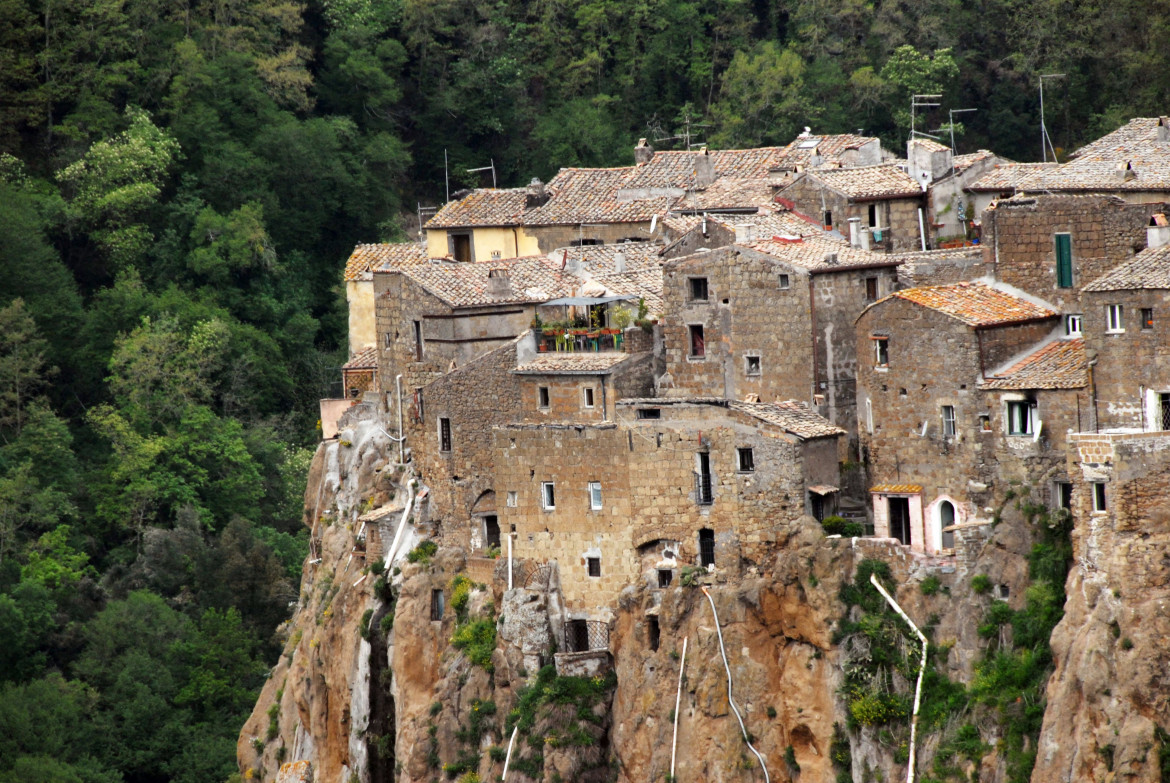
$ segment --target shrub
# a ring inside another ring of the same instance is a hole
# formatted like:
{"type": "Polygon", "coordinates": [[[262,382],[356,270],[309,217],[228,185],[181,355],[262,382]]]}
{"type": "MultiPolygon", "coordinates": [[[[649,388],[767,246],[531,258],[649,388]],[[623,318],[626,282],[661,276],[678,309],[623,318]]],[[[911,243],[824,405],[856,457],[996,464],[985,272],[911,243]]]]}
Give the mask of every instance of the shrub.
{"type": "Polygon", "coordinates": [[[843,517],[833,515],[825,518],[821,523],[826,535],[843,535],[846,521],[843,517]]]}
{"type": "Polygon", "coordinates": [[[450,604],[456,613],[460,620],[466,619],[467,608],[473,584],[469,578],[461,574],[454,577],[450,582],[448,586],[451,593],[450,604]]]}
{"type": "Polygon", "coordinates": [[[458,626],[451,640],[452,645],[464,652],[470,661],[490,672],[494,670],[490,660],[496,644],[496,627],[493,620],[485,618],[458,626]]]}
{"type": "Polygon", "coordinates": [[[360,621],[360,633],[362,638],[368,642],[370,639],[370,622],[374,613],[372,609],[366,609],[363,614],[360,621]]]}
{"type": "Polygon", "coordinates": [[[847,522],[843,525],[842,536],[847,538],[862,537],[865,535],[865,529],[863,524],[858,522],[847,522]]]}
{"type": "Polygon", "coordinates": [[[992,583],[989,577],[985,574],[976,574],[971,580],[970,586],[973,592],[980,595],[987,594],[992,589],[992,583]]]}
{"type": "Polygon", "coordinates": [[[938,593],[941,588],[941,582],[937,577],[932,575],[923,580],[920,586],[922,594],[928,596],[932,596],[938,593]]]}
{"type": "Polygon", "coordinates": [[[786,764],[793,775],[799,774],[801,769],[796,759],[794,746],[790,744],[785,749],[784,759],[786,764]]]}
{"type": "Polygon", "coordinates": [[[380,560],[375,560],[369,564],[369,571],[376,576],[381,576],[385,569],[385,564],[380,560]]]}
{"type": "Polygon", "coordinates": [[[435,542],[427,540],[422,542],[407,554],[407,560],[412,563],[429,564],[431,559],[437,551],[438,547],[435,542]]]}

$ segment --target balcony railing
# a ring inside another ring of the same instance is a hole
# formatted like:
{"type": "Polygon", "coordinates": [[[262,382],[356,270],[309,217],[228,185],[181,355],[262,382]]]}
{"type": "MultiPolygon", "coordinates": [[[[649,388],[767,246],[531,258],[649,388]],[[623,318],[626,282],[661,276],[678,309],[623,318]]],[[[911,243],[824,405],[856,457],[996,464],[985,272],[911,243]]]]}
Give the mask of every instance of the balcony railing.
{"type": "Polygon", "coordinates": [[[609,644],[609,627],[607,623],[601,621],[585,620],[567,620],[564,626],[566,648],[568,652],[585,652],[593,650],[608,650],[609,644]]]}
{"type": "Polygon", "coordinates": [[[611,329],[588,330],[584,329],[545,329],[538,337],[538,350],[545,352],[583,352],[622,351],[624,338],[620,330],[611,329]]]}

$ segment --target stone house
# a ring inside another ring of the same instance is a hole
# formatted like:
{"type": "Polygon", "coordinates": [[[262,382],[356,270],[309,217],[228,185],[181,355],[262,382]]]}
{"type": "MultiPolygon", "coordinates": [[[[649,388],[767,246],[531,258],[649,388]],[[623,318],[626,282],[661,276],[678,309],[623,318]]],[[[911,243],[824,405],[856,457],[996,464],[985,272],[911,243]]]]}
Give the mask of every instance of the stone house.
{"type": "Polygon", "coordinates": [[[967,187],[998,166],[1010,162],[987,150],[955,156],[950,147],[926,138],[912,138],[907,143],[907,174],[926,189],[928,207],[925,217],[932,239],[932,246],[943,240],[966,239],[969,220],[977,218],[978,214],[968,203],[967,187]]]}
{"type": "Polygon", "coordinates": [[[895,288],[897,262],[887,255],[865,251],[840,242],[814,237],[791,239],[779,237],[741,243],[672,260],[664,268],[663,295],[666,309],[662,320],[666,371],[660,383],[661,394],[672,396],[711,396],[743,400],[750,394],[763,401],[799,399],[814,405],[833,422],[855,433],[855,377],[857,361],[853,321],[868,304],[891,292],[895,288]]]}
{"type": "MultiPolygon", "coordinates": [[[[1162,244],[1139,252],[1133,260],[1085,286],[1082,296],[1084,311],[1082,326],[1088,355],[1094,362],[1091,420],[1084,429],[1099,431],[1170,431],[1170,340],[1166,338],[1167,318],[1170,313],[1170,245],[1162,244]]],[[[1165,219],[1158,215],[1161,226],[1150,227],[1151,235],[1170,232],[1165,219]]],[[[1162,241],[1160,236],[1150,244],[1162,241]]]]}
{"type": "Polygon", "coordinates": [[[449,256],[459,262],[482,262],[535,255],[541,252],[536,241],[523,230],[523,217],[525,210],[541,202],[544,197],[543,186],[535,182],[529,188],[491,189],[477,188],[446,204],[425,224],[427,254],[433,257],[449,256]]]}
{"type": "Polygon", "coordinates": [[[839,233],[824,231],[817,220],[786,209],[762,210],[753,214],[710,214],[702,216],[661,250],[662,261],[693,254],[704,249],[712,250],[743,242],[780,237],[794,238],[811,237],[843,241],[839,233]]]}
{"type": "Polygon", "coordinates": [[[967,214],[967,220],[977,221],[978,226],[984,210],[997,200],[1009,198],[1028,189],[1027,182],[1041,172],[1057,167],[1058,163],[1020,163],[1003,161],[999,162],[976,179],[965,186],[964,190],[968,195],[972,207],[967,214]]]}
{"type": "Polygon", "coordinates": [[[1081,429],[1076,417],[1087,415],[1087,377],[1082,339],[1064,337],[1058,311],[997,283],[975,282],[898,291],[867,308],[857,320],[858,387],[861,451],[869,466],[875,535],[893,537],[925,553],[947,552],[956,546],[946,528],[975,521],[1004,498],[1009,482],[1032,483],[1046,496],[1062,477],[1066,432],[1081,429]]]}
{"type": "Polygon", "coordinates": [[[919,213],[926,208],[925,190],[898,163],[885,163],[880,165],[848,168],[825,168],[805,171],[777,192],[777,202],[795,211],[820,218],[826,230],[846,228],[851,218],[859,218],[861,227],[867,229],[874,249],[901,251],[924,249],[919,213]]]}
{"type": "Polygon", "coordinates": [[[658,588],[678,581],[682,565],[714,566],[716,571],[736,576],[747,565],[766,561],[779,530],[807,514],[829,510],[839,482],[838,441],[844,432],[799,403],[748,403],[711,399],[645,399],[619,400],[615,422],[518,424],[495,427],[493,457],[502,526],[515,533],[514,556],[559,564],[560,582],[567,608],[577,616],[599,616],[615,605],[620,590],[641,579],[658,588]]]}
{"type": "Polygon", "coordinates": [[[343,276],[345,284],[348,309],[349,356],[354,357],[367,348],[373,347],[377,344],[373,274],[374,270],[382,267],[395,268],[429,263],[426,250],[420,242],[405,242],[401,243],[358,244],[347,260],[343,276]]]}
{"type": "Polygon", "coordinates": [[[1059,310],[1072,318],[1068,334],[1077,334],[1082,313],[1081,290],[1083,286],[1130,260],[1147,245],[1147,228],[1152,215],[1164,211],[1164,205],[1151,203],[1129,204],[1114,196],[1102,195],[1019,195],[996,202],[983,213],[982,242],[985,266],[997,280],[1051,303],[1059,310]]]}
{"type": "Polygon", "coordinates": [[[356,399],[366,392],[377,391],[379,387],[377,381],[377,348],[372,345],[353,356],[342,368],[343,397],[347,399],[356,399]]]}

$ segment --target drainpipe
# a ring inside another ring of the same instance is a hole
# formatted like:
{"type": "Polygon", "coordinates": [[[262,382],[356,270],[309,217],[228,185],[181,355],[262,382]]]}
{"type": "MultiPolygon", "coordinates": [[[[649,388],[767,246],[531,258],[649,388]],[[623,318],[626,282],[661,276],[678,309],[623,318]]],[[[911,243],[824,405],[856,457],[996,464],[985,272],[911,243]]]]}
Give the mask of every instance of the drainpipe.
{"type": "Polygon", "coordinates": [[[921,251],[927,251],[924,223],[923,211],[922,207],[918,207],[918,219],[920,230],[921,251]]]}
{"type": "Polygon", "coordinates": [[[510,739],[506,756],[505,763],[501,780],[506,781],[512,751],[514,742],[518,729],[518,725],[515,726],[510,739]]]}
{"type": "Polygon", "coordinates": [[[907,775],[907,783],[913,783],[915,778],[915,766],[916,734],[922,687],[927,658],[928,641],[924,635],[894,599],[877,580],[875,575],[871,574],[870,581],[889,604],[907,623],[919,638],[922,644],[922,654],[917,681],[913,706],[907,775]]]}
{"type": "Polygon", "coordinates": [[[814,288],[814,278],[810,273],[807,277],[808,281],[811,331],[811,339],[813,378],[812,396],[808,402],[813,403],[815,400],[815,395],[819,392],[820,364],[819,366],[817,347],[817,331],[818,327],[816,315],[814,288]]]}
{"type": "Polygon", "coordinates": [[[602,401],[602,407],[603,421],[608,421],[607,398],[605,379],[605,375],[599,375],[598,377],[600,382],[602,401]]]}
{"type": "Polygon", "coordinates": [[[398,418],[400,459],[399,464],[404,464],[404,443],[405,437],[403,429],[402,404],[402,395],[401,384],[402,374],[396,375],[396,384],[398,408],[397,414],[398,418]]]}
{"type": "Polygon", "coordinates": [[[393,563],[395,553],[399,545],[411,513],[414,500],[413,480],[407,483],[407,500],[399,526],[390,548],[386,553],[384,563],[386,571],[389,571],[393,563]]]}
{"type": "Polygon", "coordinates": [[[672,743],[671,768],[670,774],[671,780],[675,780],[675,766],[678,728],[679,714],[681,699],[681,689],[686,657],[688,641],[689,637],[684,637],[684,641],[681,658],[677,692],[676,693],[676,703],[674,713],[674,727],[672,743]]]}
{"type": "Polygon", "coordinates": [[[508,541],[508,589],[509,591],[513,589],[513,561],[512,544],[513,536],[510,532],[507,539],[508,541]]]}

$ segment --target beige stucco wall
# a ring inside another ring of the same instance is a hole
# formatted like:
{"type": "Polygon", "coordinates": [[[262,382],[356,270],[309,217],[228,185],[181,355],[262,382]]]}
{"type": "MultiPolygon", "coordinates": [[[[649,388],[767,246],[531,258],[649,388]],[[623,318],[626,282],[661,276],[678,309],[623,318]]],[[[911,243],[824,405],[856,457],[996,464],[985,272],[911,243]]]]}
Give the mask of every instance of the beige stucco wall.
{"type": "MultiPolygon", "coordinates": [[[[493,252],[498,253],[498,258],[505,259],[538,254],[541,252],[536,239],[528,235],[522,227],[480,227],[471,229],[473,261],[479,263],[488,262],[493,259],[493,252]]],[[[447,229],[428,229],[426,233],[428,257],[439,258],[449,255],[448,234],[447,229]]],[[[452,229],[457,233],[463,233],[468,229],[452,229]]]]}
{"type": "Polygon", "coordinates": [[[349,317],[349,357],[353,356],[365,348],[376,345],[376,326],[373,283],[371,278],[346,281],[346,293],[349,317]]]}

